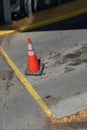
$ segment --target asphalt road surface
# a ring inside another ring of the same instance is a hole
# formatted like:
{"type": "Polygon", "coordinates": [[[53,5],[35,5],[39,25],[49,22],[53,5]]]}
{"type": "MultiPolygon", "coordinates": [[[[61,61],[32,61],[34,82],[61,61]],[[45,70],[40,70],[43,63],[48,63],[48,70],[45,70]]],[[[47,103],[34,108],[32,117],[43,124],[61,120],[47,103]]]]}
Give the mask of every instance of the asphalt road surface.
{"type": "Polygon", "coordinates": [[[77,16],[73,18],[59,22],[52,24],[42,27],[41,27],[37,29],[31,30],[34,31],[50,31],[63,30],[67,30],[80,29],[87,29],[87,14],[82,15],[78,16],[77,16]]]}

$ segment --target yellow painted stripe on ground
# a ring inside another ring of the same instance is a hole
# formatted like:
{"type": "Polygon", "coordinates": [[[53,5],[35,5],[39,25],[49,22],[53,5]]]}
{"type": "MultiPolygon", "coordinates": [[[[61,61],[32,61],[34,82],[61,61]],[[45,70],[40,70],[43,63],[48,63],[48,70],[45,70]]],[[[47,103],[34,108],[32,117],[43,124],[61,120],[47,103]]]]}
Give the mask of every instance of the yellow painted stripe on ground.
{"type": "Polygon", "coordinates": [[[54,18],[47,20],[46,20],[42,22],[37,23],[29,26],[19,28],[18,31],[25,32],[23,31],[27,31],[41,27],[51,24],[61,21],[69,19],[74,17],[77,16],[87,13],[87,8],[85,9],[84,9],[70,13],[59,17],[54,18]]]}
{"type": "Polygon", "coordinates": [[[15,73],[17,77],[25,87],[32,96],[36,101],[41,108],[50,120],[54,123],[56,119],[52,116],[52,114],[50,110],[45,103],[41,98],[39,95],[31,85],[24,75],[23,75],[17,67],[6,53],[0,46],[0,53],[4,58],[8,64],[12,69],[15,73]]]}

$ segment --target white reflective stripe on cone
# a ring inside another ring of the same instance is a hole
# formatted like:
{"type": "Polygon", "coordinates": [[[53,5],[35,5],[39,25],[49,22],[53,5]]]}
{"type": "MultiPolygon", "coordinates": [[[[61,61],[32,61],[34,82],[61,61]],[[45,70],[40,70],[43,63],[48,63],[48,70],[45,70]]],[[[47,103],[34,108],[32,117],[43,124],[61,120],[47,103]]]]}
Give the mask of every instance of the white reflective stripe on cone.
{"type": "Polygon", "coordinates": [[[31,44],[28,44],[28,50],[33,50],[33,48],[31,44]]]}
{"type": "Polygon", "coordinates": [[[33,56],[35,54],[34,51],[30,51],[30,53],[28,50],[28,55],[31,56],[33,56]]]}

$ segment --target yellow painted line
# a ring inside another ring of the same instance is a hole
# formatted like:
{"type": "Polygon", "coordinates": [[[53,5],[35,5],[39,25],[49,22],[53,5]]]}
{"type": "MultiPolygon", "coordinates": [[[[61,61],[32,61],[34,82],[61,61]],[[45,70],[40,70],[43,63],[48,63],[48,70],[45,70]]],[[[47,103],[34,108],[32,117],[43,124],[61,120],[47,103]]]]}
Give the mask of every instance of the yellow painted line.
{"type": "Polygon", "coordinates": [[[4,30],[0,31],[0,37],[4,37],[15,33],[17,31],[15,30],[9,30],[3,31],[4,30]]]}
{"type": "Polygon", "coordinates": [[[36,101],[41,108],[49,119],[54,123],[56,120],[53,116],[50,110],[45,103],[41,98],[39,95],[31,85],[24,75],[23,75],[17,67],[6,53],[0,46],[0,53],[4,58],[8,64],[12,69],[15,73],[17,77],[25,87],[32,96],[36,101]]]}
{"type": "Polygon", "coordinates": [[[77,16],[87,13],[87,8],[85,9],[84,9],[70,13],[59,17],[54,18],[47,20],[46,20],[42,22],[37,23],[29,26],[21,27],[17,30],[23,32],[26,31],[27,31],[41,27],[51,24],[61,21],[69,19],[74,17],[77,16]]]}

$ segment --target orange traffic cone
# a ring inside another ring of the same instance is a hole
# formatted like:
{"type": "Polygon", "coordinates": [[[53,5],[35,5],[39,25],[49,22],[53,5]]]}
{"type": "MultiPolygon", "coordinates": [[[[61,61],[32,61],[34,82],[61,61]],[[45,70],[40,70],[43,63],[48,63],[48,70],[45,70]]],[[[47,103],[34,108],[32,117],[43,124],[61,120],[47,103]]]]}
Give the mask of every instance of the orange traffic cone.
{"type": "Polygon", "coordinates": [[[44,67],[44,64],[42,64],[41,65],[40,60],[38,60],[36,55],[34,51],[34,48],[32,47],[32,43],[31,39],[28,39],[28,65],[26,71],[25,69],[25,74],[28,75],[41,75],[44,67]]]}

